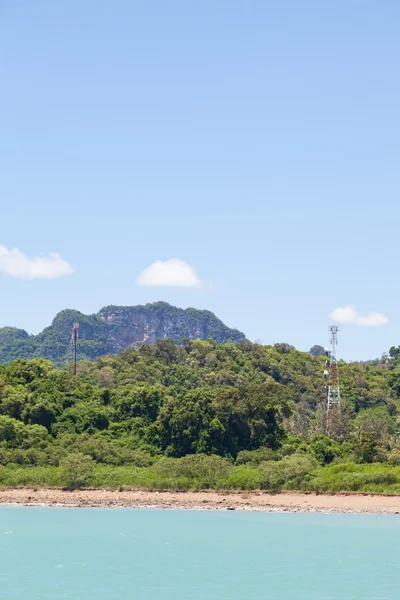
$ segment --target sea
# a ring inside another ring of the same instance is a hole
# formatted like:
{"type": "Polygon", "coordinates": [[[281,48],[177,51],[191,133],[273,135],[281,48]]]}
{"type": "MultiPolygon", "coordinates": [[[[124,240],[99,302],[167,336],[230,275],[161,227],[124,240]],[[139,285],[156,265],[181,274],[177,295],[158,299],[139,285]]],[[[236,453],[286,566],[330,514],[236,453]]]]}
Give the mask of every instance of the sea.
{"type": "Polygon", "coordinates": [[[400,516],[343,514],[279,513],[146,509],[0,507],[0,599],[5,600],[214,600],[400,600],[400,516]]]}

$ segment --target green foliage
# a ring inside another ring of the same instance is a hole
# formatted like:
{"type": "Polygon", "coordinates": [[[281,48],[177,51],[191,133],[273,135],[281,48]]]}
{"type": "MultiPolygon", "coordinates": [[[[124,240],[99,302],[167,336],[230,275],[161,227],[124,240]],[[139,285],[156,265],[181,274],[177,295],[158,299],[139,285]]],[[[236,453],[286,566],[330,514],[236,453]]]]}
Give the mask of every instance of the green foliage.
{"type": "Polygon", "coordinates": [[[258,449],[250,451],[248,450],[243,450],[239,452],[236,458],[235,465],[244,465],[246,464],[256,466],[263,462],[272,460],[276,457],[276,452],[269,448],[262,447],[258,449]]]}
{"type": "Polygon", "coordinates": [[[153,471],[162,479],[172,479],[173,481],[183,479],[191,483],[190,487],[197,487],[201,489],[214,488],[218,486],[218,482],[229,474],[233,469],[232,465],[228,460],[215,455],[211,456],[201,455],[190,455],[177,459],[164,457],[154,464],[153,471]]]}
{"type": "Polygon", "coordinates": [[[262,488],[273,491],[285,489],[304,489],[307,485],[317,466],[317,461],[312,457],[308,455],[295,454],[286,457],[279,461],[270,461],[260,464],[259,469],[264,477],[262,488]]]}
{"type": "Polygon", "coordinates": [[[257,467],[248,464],[235,467],[227,477],[220,483],[219,488],[228,489],[252,490],[263,489],[265,480],[264,475],[257,467]]]}
{"type": "Polygon", "coordinates": [[[323,465],[331,463],[340,453],[340,446],[336,441],[331,439],[324,435],[319,435],[313,437],[310,443],[311,452],[315,457],[318,462],[323,465]]]}
{"type": "Polygon", "coordinates": [[[344,463],[323,468],[317,470],[308,485],[307,489],[321,492],[328,491],[332,492],[349,491],[372,492],[379,493],[383,492],[400,493],[400,467],[394,467],[389,465],[375,464],[371,464],[357,465],[353,463],[344,463]]]}
{"type": "Polygon", "coordinates": [[[0,442],[4,447],[9,448],[15,448],[21,445],[24,438],[24,427],[23,423],[9,417],[1,416],[0,419],[0,442]]]}
{"type": "Polygon", "coordinates": [[[400,452],[396,450],[389,455],[387,460],[388,464],[392,465],[393,466],[400,466],[400,452]]]}
{"type": "Polygon", "coordinates": [[[373,462],[377,455],[378,445],[373,433],[366,432],[362,432],[359,437],[355,445],[356,456],[359,458],[360,462],[369,463],[373,462]]]}
{"type": "MultiPolygon", "coordinates": [[[[49,485],[119,485],[173,489],[226,488],[279,490],[292,489],[362,489],[397,485],[397,472],[398,424],[400,420],[400,356],[371,363],[339,363],[343,400],[341,426],[332,419],[331,438],[324,435],[324,358],[300,352],[284,343],[271,347],[248,342],[217,344],[212,340],[186,340],[178,344],[165,340],[81,364],[76,382],[69,368],[55,368],[52,362],[39,358],[32,360],[19,359],[0,369],[0,473],[0,483],[14,481],[11,471],[15,470],[15,481],[47,481],[49,485]],[[387,461],[387,470],[377,472],[375,463],[387,461]],[[343,461],[353,465],[355,470],[343,470],[343,461]]],[[[89,320],[87,326],[94,326],[95,320],[89,320]]]]}
{"type": "Polygon", "coordinates": [[[297,490],[307,488],[309,482],[317,466],[317,461],[312,456],[297,454],[283,458],[281,462],[281,467],[284,480],[285,489],[295,489],[297,490]]]}
{"type": "Polygon", "coordinates": [[[81,487],[91,482],[94,470],[94,463],[92,457],[79,453],[73,453],[65,457],[61,462],[61,474],[64,485],[71,488],[81,487]]]}
{"type": "Polygon", "coordinates": [[[151,490],[170,489],[175,490],[206,489],[210,487],[217,489],[263,490],[275,492],[295,489],[322,492],[340,492],[344,491],[400,494],[400,466],[393,466],[386,464],[356,464],[352,463],[334,464],[324,467],[318,466],[312,458],[302,455],[293,455],[280,461],[271,461],[255,466],[249,464],[236,466],[225,463],[219,465],[212,476],[203,469],[197,474],[188,460],[185,464],[185,458],[177,459],[162,459],[162,465],[151,467],[95,465],[89,462],[89,469],[81,476],[79,472],[74,480],[76,469],[81,469],[82,463],[80,458],[67,477],[63,466],[21,466],[14,464],[0,468],[0,487],[14,487],[23,486],[38,487],[83,486],[89,483],[97,487],[146,489],[151,490]]]}

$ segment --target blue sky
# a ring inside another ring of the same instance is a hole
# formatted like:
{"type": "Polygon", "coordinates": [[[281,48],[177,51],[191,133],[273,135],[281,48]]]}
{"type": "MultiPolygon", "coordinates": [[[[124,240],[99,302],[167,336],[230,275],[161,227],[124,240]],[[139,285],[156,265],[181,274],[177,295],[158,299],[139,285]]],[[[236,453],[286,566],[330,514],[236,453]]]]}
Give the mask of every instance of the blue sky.
{"type": "Polygon", "coordinates": [[[400,340],[398,300],[400,151],[399,4],[396,0],[279,1],[191,0],[150,1],[0,0],[0,187],[1,209],[0,250],[0,325],[15,325],[35,334],[48,324],[58,311],[67,307],[93,314],[106,304],[130,305],[158,300],[212,310],[229,325],[264,343],[286,341],[305,351],[315,343],[327,343],[331,312],[341,307],[340,356],[353,360],[377,357],[400,340]],[[154,271],[139,275],[157,261],[154,271]]]}

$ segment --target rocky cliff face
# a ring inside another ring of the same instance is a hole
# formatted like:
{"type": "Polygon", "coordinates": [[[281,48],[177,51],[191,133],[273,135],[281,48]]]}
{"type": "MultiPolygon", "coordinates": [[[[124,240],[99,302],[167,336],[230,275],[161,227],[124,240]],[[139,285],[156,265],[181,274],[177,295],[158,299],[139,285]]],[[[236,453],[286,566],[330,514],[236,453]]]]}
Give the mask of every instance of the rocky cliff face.
{"type": "Polygon", "coordinates": [[[318,357],[319,356],[324,356],[326,355],[326,351],[325,348],[319,345],[314,345],[314,346],[310,348],[309,353],[314,356],[318,357]]]}
{"type": "Polygon", "coordinates": [[[182,338],[197,339],[205,339],[212,338],[220,343],[230,341],[238,342],[245,339],[245,335],[236,330],[226,327],[213,313],[189,308],[185,310],[174,307],[166,303],[160,302],[144,306],[124,307],[110,306],[102,309],[97,316],[107,325],[109,341],[115,353],[130,347],[138,348],[141,344],[153,344],[156,340],[170,338],[178,343],[182,338]]]}
{"type": "Polygon", "coordinates": [[[205,339],[212,338],[219,343],[228,342],[240,342],[245,340],[244,334],[237,330],[228,328],[210,311],[192,309],[180,309],[163,302],[159,302],[142,306],[125,307],[113,306],[104,307],[97,315],[88,315],[72,310],[60,311],[53,321],[52,325],[36,336],[28,335],[25,331],[12,328],[0,328],[0,364],[6,364],[17,358],[32,358],[41,356],[50,359],[60,365],[72,360],[73,352],[71,336],[73,322],[78,321],[80,325],[79,332],[78,354],[80,359],[94,359],[105,354],[118,353],[128,348],[137,348],[144,344],[151,344],[160,339],[170,338],[177,342],[184,338],[195,339],[205,339]]]}

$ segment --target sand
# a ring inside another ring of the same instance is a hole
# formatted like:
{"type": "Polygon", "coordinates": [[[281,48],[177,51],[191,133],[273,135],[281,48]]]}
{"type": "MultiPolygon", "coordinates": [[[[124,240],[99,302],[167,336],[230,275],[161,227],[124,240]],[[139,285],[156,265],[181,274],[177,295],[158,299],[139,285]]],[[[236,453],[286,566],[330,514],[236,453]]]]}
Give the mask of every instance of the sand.
{"type": "Polygon", "coordinates": [[[212,509],[281,512],[366,513],[391,514],[400,514],[400,496],[393,496],[358,494],[338,494],[330,495],[295,493],[272,494],[264,492],[223,492],[207,491],[193,492],[129,490],[91,489],[68,491],[57,489],[43,489],[14,488],[0,490],[0,504],[7,505],[80,507],[113,507],[179,509],[212,509]]]}

